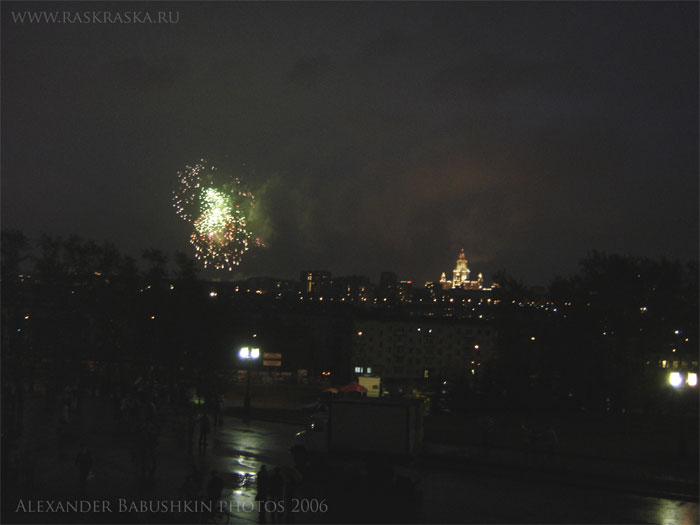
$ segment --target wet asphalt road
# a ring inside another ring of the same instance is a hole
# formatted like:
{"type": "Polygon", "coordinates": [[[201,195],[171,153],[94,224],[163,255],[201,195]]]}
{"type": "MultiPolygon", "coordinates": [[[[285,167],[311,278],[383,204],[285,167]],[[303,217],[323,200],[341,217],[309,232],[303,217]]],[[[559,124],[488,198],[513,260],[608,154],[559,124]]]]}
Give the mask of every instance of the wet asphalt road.
{"type": "MultiPolygon", "coordinates": [[[[691,524],[698,523],[698,503],[681,501],[571,485],[550,480],[509,475],[508,471],[470,472],[465,469],[447,469],[430,466],[397,467],[397,472],[419,482],[423,497],[421,515],[416,520],[437,523],[626,523],[691,524]]],[[[294,435],[301,427],[282,423],[259,421],[245,422],[230,417],[225,427],[217,435],[217,442],[211,455],[216,464],[226,468],[228,493],[234,521],[242,522],[256,519],[258,514],[238,511],[254,500],[256,488],[253,476],[263,463],[272,466],[290,464],[288,449],[294,435]]],[[[325,522],[321,512],[296,515],[297,522],[325,522]]],[[[299,498],[311,498],[330,495],[321,487],[311,486],[299,498]]],[[[346,501],[343,508],[353,507],[352,519],[362,515],[363,501],[346,501]]],[[[347,462],[345,467],[360,474],[365,467],[359,463],[347,462]]],[[[365,514],[367,522],[372,522],[371,517],[365,514]]],[[[349,493],[347,498],[351,499],[357,495],[349,493]]],[[[333,519],[340,517],[334,512],[333,519]]]]}
{"type": "MultiPolygon", "coordinates": [[[[376,491],[374,481],[368,483],[363,463],[348,461],[343,470],[336,468],[317,478],[303,480],[295,497],[308,505],[292,516],[297,523],[412,521],[438,523],[648,523],[689,525],[698,522],[698,503],[669,498],[645,496],[529,476],[527,472],[515,474],[506,470],[425,464],[397,467],[396,471],[419,483],[423,496],[420,510],[407,512],[384,494],[376,491]],[[323,510],[317,506],[321,500],[328,506],[323,510]]],[[[87,496],[91,498],[176,499],[185,477],[194,464],[203,472],[205,484],[211,470],[219,471],[224,481],[224,492],[232,523],[257,523],[259,518],[254,499],[257,491],[255,475],[264,463],[270,469],[292,465],[290,446],[301,425],[257,420],[247,422],[235,417],[226,417],[224,426],[211,434],[207,453],[188,455],[186,432],[167,418],[163,420],[155,485],[145,494],[138,482],[138,467],[131,461],[127,437],[114,433],[109,412],[100,400],[88,400],[81,420],[76,418],[70,443],[63,448],[56,437],[53,419],[40,410],[28,410],[21,468],[32,471],[32,489],[18,488],[20,498],[73,499],[77,497],[77,474],[74,461],[78,438],[82,434],[93,449],[95,478],[90,482],[87,496]]],[[[79,522],[87,523],[108,522],[194,522],[198,516],[126,515],[13,514],[12,522],[56,523],[79,522]]]]}

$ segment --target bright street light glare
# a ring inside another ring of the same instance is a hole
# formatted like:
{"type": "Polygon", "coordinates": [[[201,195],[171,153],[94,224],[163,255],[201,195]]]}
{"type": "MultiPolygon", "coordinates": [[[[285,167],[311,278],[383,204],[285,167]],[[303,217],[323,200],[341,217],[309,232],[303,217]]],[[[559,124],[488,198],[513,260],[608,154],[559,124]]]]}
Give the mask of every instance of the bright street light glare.
{"type": "Polygon", "coordinates": [[[239,354],[240,358],[245,359],[249,359],[250,357],[250,350],[248,347],[244,347],[240,349],[239,354]]]}
{"type": "Polygon", "coordinates": [[[250,357],[253,359],[258,359],[260,355],[260,351],[259,348],[252,348],[250,353],[250,357]]]}
{"type": "Polygon", "coordinates": [[[678,372],[671,372],[669,376],[669,381],[672,386],[676,388],[677,388],[681,385],[682,381],[681,374],[678,372]]]}
{"type": "Polygon", "coordinates": [[[697,373],[688,373],[687,382],[689,386],[697,386],[697,373]]]}

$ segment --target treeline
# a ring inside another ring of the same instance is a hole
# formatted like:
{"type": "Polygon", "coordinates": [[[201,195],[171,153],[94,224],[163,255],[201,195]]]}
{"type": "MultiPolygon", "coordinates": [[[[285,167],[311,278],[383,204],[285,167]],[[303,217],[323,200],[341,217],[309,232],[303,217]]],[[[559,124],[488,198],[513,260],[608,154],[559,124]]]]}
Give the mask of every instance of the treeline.
{"type": "Polygon", "coordinates": [[[44,283],[77,282],[86,282],[97,277],[101,277],[124,283],[136,283],[140,280],[156,282],[166,276],[168,263],[172,262],[175,267],[170,277],[180,280],[195,280],[198,268],[195,261],[182,252],[176,252],[171,262],[165,253],[157,249],[144,249],[139,261],[130,256],[121,254],[114,244],[107,242],[100,244],[92,240],[73,235],[66,238],[44,234],[33,244],[23,233],[17,231],[3,231],[1,248],[2,258],[2,281],[10,284],[23,271],[32,276],[35,281],[44,283]]]}
{"type": "Polygon", "coordinates": [[[606,411],[653,410],[665,405],[669,394],[668,374],[671,370],[698,371],[698,260],[685,263],[625,255],[591,252],[580,263],[579,271],[573,276],[554,279],[543,295],[503,272],[495,278],[501,285],[496,321],[499,338],[499,358],[489,369],[482,386],[484,396],[505,406],[538,409],[563,404],[583,410],[606,411]]]}
{"type": "Polygon", "coordinates": [[[101,244],[75,236],[64,238],[43,234],[35,244],[18,231],[3,231],[1,248],[2,262],[2,318],[3,376],[30,382],[48,374],[72,380],[89,369],[100,373],[91,375],[108,381],[127,382],[155,368],[171,382],[185,375],[189,383],[219,381],[216,371],[231,361],[230,345],[246,327],[232,315],[231,306],[223,301],[210,301],[204,290],[205,284],[197,280],[197,263],[182,253],[176,253],[172,261],[159,249],[145,249],[139,261],[123,254],[111,243],[101,244]],[[174,271],[168,276],[168,262],[173,262],[174,271]]]}

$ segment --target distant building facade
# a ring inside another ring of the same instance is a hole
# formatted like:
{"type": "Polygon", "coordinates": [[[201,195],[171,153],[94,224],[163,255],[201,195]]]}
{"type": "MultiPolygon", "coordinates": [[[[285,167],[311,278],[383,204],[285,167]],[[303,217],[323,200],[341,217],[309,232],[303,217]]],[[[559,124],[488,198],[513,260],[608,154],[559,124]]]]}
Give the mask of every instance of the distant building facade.
{"type": "Polygon", "coordinates": [[[431,377],[456,378],[466,375],[477,375],[487,361],[493,359],[496,337],[496,333],[490,323],[480,322],[422,320],[354,319],[351,349],[352,372],[356,374],[371,374],[394,379],[423,379],[431,377]]]}

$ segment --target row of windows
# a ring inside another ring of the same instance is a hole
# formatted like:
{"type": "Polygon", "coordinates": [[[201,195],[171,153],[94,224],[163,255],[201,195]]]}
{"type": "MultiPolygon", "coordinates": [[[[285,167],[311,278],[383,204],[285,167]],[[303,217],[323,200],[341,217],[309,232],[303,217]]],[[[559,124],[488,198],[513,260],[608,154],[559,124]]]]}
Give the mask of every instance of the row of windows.
{"type": "MultiPolygon", "coordinates": [[[[378,332],[379,337],[390,336],[402,336],[413,333],[430,334],[437,334],[438,330],[443,333],[439,335],[445,334],[445,331],[439,328],[408,327],[400,326],[389,329],[377,328],[370,325],[362,328],[358,328],[358,336],[364,331],[378,332]]],[[[468,336],[479,335],[491,336],[492,332],[490,329],[476,328],[478,329],[466,328],[464,329],[458,328],[451,330],[447,329],[447,335],[450,339],[455,335],[464,335],[468,336]]]]}
{"type": "MultiPolygon", "coordinates": [[[[432,354],[437,353],[441,354],[444,353],[450,354],[456,351],[467,352],[473,350],[475,345],[458,346],[452,345],[447,345],[446,347],[434,346],[430,346],[426,347],[410,345],[406,346],[401,345],[386,348],[386,354],[393,354],[418,353],[428,353],[432,354]]],[[[385,350],[380,343],[379,347],[374,347],[370,345],[353,346],[353,353],[356,354],[364,353],[376,355],[384,355],[385,350]]]]}

